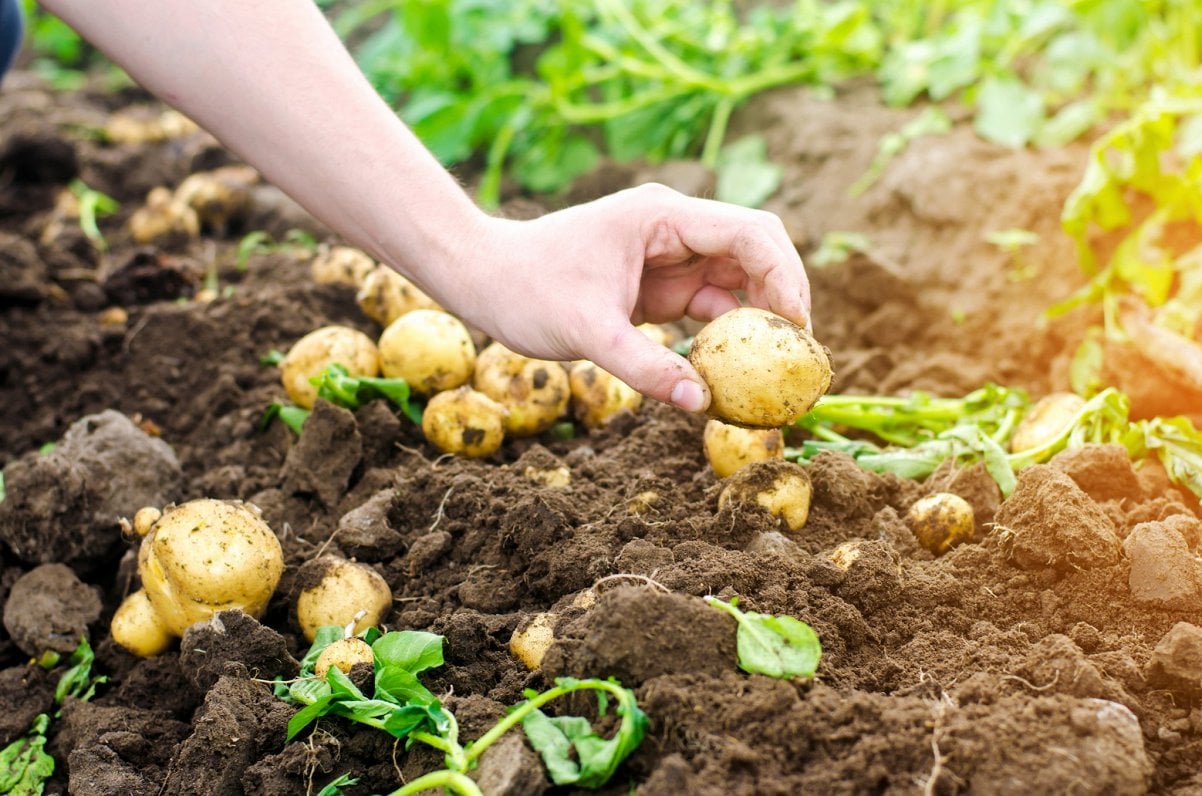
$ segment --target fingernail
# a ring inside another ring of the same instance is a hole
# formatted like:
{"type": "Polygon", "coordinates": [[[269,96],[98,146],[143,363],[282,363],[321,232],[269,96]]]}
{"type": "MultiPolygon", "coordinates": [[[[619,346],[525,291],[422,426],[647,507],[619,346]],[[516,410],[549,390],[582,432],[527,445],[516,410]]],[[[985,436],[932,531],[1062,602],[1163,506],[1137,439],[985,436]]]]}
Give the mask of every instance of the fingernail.
{"type": "Polygon", "coordinates": [[[688,412],[698,412],[703,408],[705,400],[704,393],[700,385],[693,381],[684,378],[674,386],[670,398],[672,404],[688,412]]]}

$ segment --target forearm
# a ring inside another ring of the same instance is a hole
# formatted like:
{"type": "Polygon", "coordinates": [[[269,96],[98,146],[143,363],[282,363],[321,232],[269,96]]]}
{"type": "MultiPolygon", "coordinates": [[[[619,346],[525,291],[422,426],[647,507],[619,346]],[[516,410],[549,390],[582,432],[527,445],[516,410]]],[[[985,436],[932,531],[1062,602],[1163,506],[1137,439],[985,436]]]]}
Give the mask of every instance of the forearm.
{"type": "Polygon", "coordinates": [[[443,301],[452,281],[447,274],[429,273],[435,264],[454,262],[463,254],[456,249],[484,216],[460,187],[372,89],[313,3],[303,0],[212,0],[200,4],[173,0],[114,0],[99,6],[90,0],[46,0],[45,6],[73,26],[153,93],[193,118],[267,178],[344,236],[419,281],[443,301]]]}

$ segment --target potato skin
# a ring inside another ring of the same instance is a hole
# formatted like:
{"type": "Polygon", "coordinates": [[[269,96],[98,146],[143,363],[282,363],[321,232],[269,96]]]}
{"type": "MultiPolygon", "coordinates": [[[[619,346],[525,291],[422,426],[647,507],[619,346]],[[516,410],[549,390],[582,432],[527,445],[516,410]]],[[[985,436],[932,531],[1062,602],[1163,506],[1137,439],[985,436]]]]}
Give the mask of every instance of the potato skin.
{"type": "Polygon", "coordinates": [[[1073,393],[1060,392],[1049,394],[1038,401],[1029,409],[1012,434],[1009,445],[1011,452],[1016,453],[1040,447],[1059,435],[1085,404],[1085,399],[1073,393]]]}
{"type": "Polygon", "coordinates": [[[204,498],[167,508],[151,528],[139,551],[139,571],[147,597],[165,628],[178,637],[193,623],[205,620],[222,610],[237,609],[257,618],[262,615],[283,571],[283,552],[277,537],[250,504],[204,498]]]}
{"type": "Polygon", "coordinates": [[[347,284],[358,288],[362,286],[367,277],[378,265],[369,255],[360,250],[349,246],[334,246],[318,253],[311,263],[311,274],[314,281],[319,284],[347,284]]]}
{"type": "Polygon", "coordinates": [[[530,436],[550,428],[568,410],[571,394],[568,374],[559,363],[526,357],[510,350],[498,342],[492,342],[478,356],[473,378],[473,387],[503,405],[508,412],[505,423],[506,433],[513,436],[530,436]]]}
{"type": "Polygon", "coordinates": [[[431,395],[463,385],[471,378],[476,360],[475,346],[468,329],[458,318],[440,310],[418,309],[406,313],[388,325],[378,340],[381,369],[386,378],[403,378],[414,392],[424,395],[431,395]]]}
{"type": "Polygon", "coordinates": [[[543,658],[555,641],[554,626],[558,618],[553,612],[537,613],[528,624],[514,631],[509,643],[509,649],[512,655],[520,661],[527,670],[534,671],[540,668],[543,658]]]}
{"type": "Polygon", "coordinates": [[[726,478],[750,463],[770,459],[784,459],[784,445],[783,434],[779,428],[761,429],[751,429],[733,425],[712,418],[707,421],[703,434],[703,447],[706,458],[718,478],[726,478]]]}
{"type": "Polygon", "coordinates": [[[140,589],[131,594],[120,604],[111,621],[110,631],[114,641],[129,652],[140,657],[153,657],[165,652],[171,645],[175,637],[163,624],[144,590],[140,589]]]}
{"type": "Polygon", "coordinates": [[[975,530],[975,520],[972,506],[960,496],[950,493],[938,492],[921,498],[911,506],[906,515],[908,525],[921,545],[936,555],[941,555],[953,547],[971,539],[975,530]]]}
{"type": "Polygon", "coordinates": [[[569,373],[572,412],[578,421],[590,430],[602,427],[612,418],[623,411],[634,413],[641,407],[643,395],[630,387],[619,379],[592,362],[581,360],[572,364],[569,373]]]}
{"type": "Polygon", "coordinates": [[[324,648],[314,663],[314,674],[321,679],[325,679],[328,670],[332,667],[337,668],[344,673],[349,673],[358,664],[374,664],[374,653],[372,648],[365,640],[355,637],[346,637],[333,642],[324,648]]]}
{"type": "Polygon", "coordinates": [[[196,212],[183,201],[173,196],[169,190],[163,187],[156,187],[149,192],[144,205],[133,213],[126,224],[135,243],[144,244],[155,242],[165,246],[181,245],[198,237],[200,233],[200,220],[196,212]]]}
{"type": "Polygon", "coordinates": [[[409,312],[420,309],[443,310],[436,302],[406,278],[388,266],[381,264],[367,272],[360,282],[356,299],[360,308],[366,315],[385,327],[409,312]]]}
{"type": "Polygon", "coordinates": [[[706,326],[695,336],[688,358],[710,389],[711,401],[708,414],[725,422],[752,428],[780,427],[791,423],[805,413],[830,388],[832,373],[828,352],[805,329],[768,311],[752,307],[742,307],[727,312],[706,326]]]}
{"type": "Polygon", "coordinates": [[[376,377],[380,371],[380,356],[375,342],[365,334],[349,327],[335,325],[320,328],[304,336],[293,345],[280,365],[282,383],[291,401],[304,408],[312,408],[317,396],[317,388],[309,380],[319,375],[328,365],[336,363],[344,366],[351,376],[376,377]]]}
{"type": "Polygon", "coordinates": [[[746,465],[728,478],[725,486],[719,497],[719,508],[723,509],[729,506],[757,506],[782,520],[788,529],[795,532],[801,530],[807,521],[812,497],[812,484],[807,470],[802,465],[778,459],[770,459],[746,465]]]}
{"type": "Polygon", "coordinates": [[[487,457],[499,448],[504,438],[504,419],[507,413],[503,406],[482,393],[465,385],[456,389],[438,393],[427,403],[422,416],[422,429],[426,438],[443,452],[473,458],[487,457]]]}
{"type": "Polygon", "coordinates": [[[381,623],[392,605],[392,593],[386,581],[374,570],[363,564],[327,555],[306,565],[322,571],[316,584],[303,589],[298,596],[296,606],[298,624],[307,639],[312,643],[319,628],[325,626],[351,627],[350,633],[355,634],[381,623]]]}

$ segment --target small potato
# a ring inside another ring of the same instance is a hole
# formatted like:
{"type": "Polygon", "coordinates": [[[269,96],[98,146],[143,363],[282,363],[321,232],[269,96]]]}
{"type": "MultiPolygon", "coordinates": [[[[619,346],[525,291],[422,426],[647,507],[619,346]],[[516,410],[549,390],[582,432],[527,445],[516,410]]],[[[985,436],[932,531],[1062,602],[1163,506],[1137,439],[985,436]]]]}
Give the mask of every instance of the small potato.
{"type": "Polygon", "coordinates": [[[672,335],[668,328],[658,324],[645,323],[636,327],[637,329],[654,342],[666,347],[671,343],[672,335]]]}
{"type": "Polygon", "coordinates": [[[360,282],[360,288],[356,298],[361,310],[369,317],[385,327],[409,312],[420,309],[435,310],[443,310],[437,303],[406,278],[387,265],[378,265],[367,273],[360,282]]]}
{"type": "Polygon", "coordinates": [[[380,356],[375,342],[363,332],[344,326],[326,326],[309,333],[294,344],[280,365],[282,383],[292,401],[303,408],[312,408],[317,396],[317,387],[310,383],[310,379],[318,376],[331,364],[337,363],[345,367],[351,376],[376,377],[380,371],[380,356]]]}
{"type": "Polygon", "coordinates": [[[358,288],[362,286],[368,275],[378,266],[373,259],[361,250],[348,246],[334,246],[318,253],[311,263],[311,274],[314,281],[319,284],[347,284],[358,288]]]}
{"type": "Polygon", "coordinates": [[[485,457],[496,451],[503,442],[506,410],[503,406],[482,393],[465,385],[459,388],[438,393],[427,403],[422,416],[422,429],[426,439],[444,452],[471,458],[485,457]]]}
{"type": "Polygon", "coordinates": [[[139,657],[153,657],[165,652],[171,645],[175,636],[160,620],[145,591],[140,589],[129,595],[118,608],[111,621],[110,631],[114,641],[126,650],[139,657]]]}
{"type": "Polygon", "coordinates": [[[157,187],[150,191],[143,207],[134,212],[127,223],[132,238],[139,244],[157,243],[166,246],[182,245],[200,236],[200,221],[195,211],[184,202],[175,198],[167,188],[157,187]]]}
{"type": "Polygon", "coordinates": [[[926,496],[915,502],[908,511],[906,517],[909,527],[921,545],[938,556],[953,547],[971,539],[975,529],[975,519],[972,507],[967,501],[955,494],[939,492],[926,496]]]}
{"type": "Polygon", "coordinates": [[[476,348],[467,327],[456,317],[440,310],[423,309],[408,312],[389,324],[379,339],[381,370],[386,377],[404,379],[415,393],[429,395],[464,385],[471,378],[476,360],[476,348]]]}
{"type": "Polygon", "coordinates": [[[122,143],[139,144],[152,143],[191,135],[199,130],[195,122],[177,111],[169,109],[157,117],[149,116],[144,112],[128,111],[115,113],[110,118],[103,131],[105,139],[111,143],[122,143]]]}
{"type": "Polygon", "coordinates": [[[277,538],[252,504],[203,498],[167,508],[151,526],[140,547],[138,568],[147,597],[163,626],[175,636],[181,636],[192,623],[206,620],[222,610],[237,609],[257,618],[262,615],[283,571],[283,551],[277,538]]]}
{"type": "Polygon", "coordinates": [[[588,429],[596,429],[605,425],[610,419],[624,411],[635,413],[642,404],[643,395],[592,362],[582,360],[573,363],[569,372],[571,403],[574,416],[588,429]]]}
{"type": "Polygon", "coordinates": [[[258,172],[251,167],[242,165],[231,165],[205,172],[197,172],[187,177],[175,190],[175,199],[184,203],[195,211],[203,227],[223,233],[233,224],[242,222],[249,216],[252,202],[252,188],[259,180],[258,172]]]}
{"type": "Polygon", "coordinates": [[[755,461],[784,458],[784,446],[783,435],[780,429],[751,429],[728,424],[716,419],[709,419],[703,433],[703,445],[705,456],[718,478],[726,478],[745,466],[755,461]]]}
{"type": "Polygon", "coordinates": [[[1041,447],[1051,442],[1063,433],[1085,404],[1085,399],[1073,393],[1059,392],[1047,395],[1038,401],[1029,409],[1012,434],[1010,441],[1010,451],[1016,453],[1041,447]]]}
{"type": "Polygon", "coordinates": [[[333,642],[326,646],[318,656],[314,664],[314,674],[320,679],[325,679],[329,669],[335,667],[348,675],[357,664],[365,664],[374,665],[374,653],[372,647],[365,641],[357,637],[346,637],[333,642]]]}
{"type": "Polygon", "coordinates": [[[326,626],[346,627],[351,635],[380,624],[392,605],[392,593],[386,581],[374,570],[366,565],[330,556],[326,556],[307,563],[298,576],[300,583],[311,582],[299,594],[296,606],[298,623],[306,638],[313,641],[319,628],[326,626]]]}
{"type": "Polygon", "coordinates": [[[747,465],[729,477],[719,497],[719,509],[729,506],[759,506],[782,520],[791,531],[798,531],[804,526],[808,518],[812,494],[812,484],[808,473],[802,465],[778,459],[769,459],[747,465]]]}
{"type": "Polygon", "coordinates": [[[571,395],[568,374],[559,363],[526,357],[510,350],[498,342],[493,342],[482,351],[477,359],[473,380],[474,387],[503,405],[509,411],[505,423],[506,433],[513,436],[527,436],[536,434],[549,428],[567,411],[571,395]]]}
{"type": "Polygon", "coordinates": [[[770,312],[752,307],[742,307],[725,313],[703,328],[695,337],[688,358],[710,389],[711,403],[707,413],[725,422],[755,428],[780,427],[791,423],[808,411],[831,386],[832,372],[828,352],[805,329],[770,312]]]}
{"type": "Polygon", "coordinates": [[[529,623],[514,632],[509,643],[510,652],[531,672],[539,669],[546,653],[554,643],[555,637],[553,629],[557,616],[553,613],[539,613],[534,616],[529,623]]]}

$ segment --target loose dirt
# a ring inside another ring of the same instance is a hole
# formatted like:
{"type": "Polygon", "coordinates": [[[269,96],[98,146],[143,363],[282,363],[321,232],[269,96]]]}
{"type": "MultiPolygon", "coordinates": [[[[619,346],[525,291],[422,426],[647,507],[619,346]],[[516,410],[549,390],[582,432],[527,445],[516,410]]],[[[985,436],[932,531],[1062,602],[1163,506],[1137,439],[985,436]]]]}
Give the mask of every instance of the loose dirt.
{"type": "MultiPolygon", "coordinates": [[[[560,675],[620,678],[650,716],[650,733],[604,794],[974,793],[1202,793],[1202,581],[1198,506],[1154,469],[1135,470],[1117,449],[1083,449],[1026,471],[1006,501],[982,469],[942,470],[923,484],[867,473],[841,454],[823,454],[808,466],[815,492],[808,526],[793,534],[762,512],[718,508],[719,483],[701,454],[702,419],[653,404],[598,431],[511,441],[489,460],[441,458],[413,425],[378,402],[354,412],[322,404],[299,441],[279,422],[260,428],[264,407],[283,396],[276,371],[259,360],[327,322],[380,332],[357,308],[351,287],[310,282],[307,257],[288,250],[254,256],[240,269],[234,249],[245,231],[308,228],[322,240],[328,234],[268,187],[256,193],[254,216],[242,226],[172,248],[134,247],[122,225],[150,189],[232,160],[205,134],[157,144],[107,146],[85,132],[116,107],[150,102],[136,92],[59,94],[18,73],[0,96],[0,444],[8,495],[0,506],[0,745],[20,735],[37,713],[51,710],[55,677],[29,660],[86,630],[107,680],[89,703],[69,699],[51,725],[49,749],[59,763],[47,792],[83,794],[309,794],[345,772],[359,779],[347,794],[384,793],[438,765],[437,755],[331,718],[285,745],[289,708],[264,681],[294,675],[305,646],[292,612],[302,564],[323,554],[358,558],[385,577],[396,599],[386,626],[444,634],[447,664],[425,678],[473,739],[531,688],[560,675]],[[142,661],[114,646],[107,630],[113,610],[136,584],[133,545],[116,523],[140,507],[203,496],[254,501],[284,544],[288,571],[262,622],[235,613],[191,630],[175,651],[142,661]],[[823,661],[813,682],[785,682],[742,673],[736,666],[733,620],[703,604],[710,594],[811,623],[823,642],[823,661]],[[979,525],[972,540],[937,558],[918,545],[902,518],[915,499],[935,490],[954,491],[973,504],[979,525]],[[100,253],[72,223],[56,223],[56,198],[73,177],[120,200],[121,213],[101,221],[110,248],[100,253]],[[530,615],[555,607],[557,638],[539,673],[528,673],[508,652],[509,637],[530,615]],[[538,474],[559,467],[571,474],[567,485],[548,485],[538,474]],[[212,300],[197,299],[211,273],[221,286],[212,300]]],[[[743,108],[731,133],[763,130],[787,180],[772,204],[805,254],[830,230],[867,234],[871,251],[811,272],[816,335],[833,352],[837,392],[964,394],[990,380],[1042,393],[1064,385],[1068,359],[1088,317],[1043,323],[1040,311],[1079,283],[1069,244],[1057,232],[1058,207],[1081,173],[1083,149],[1016,153],[980,143],[967,128],[915,142],[861,198],[847,193],[871,162],[879,136],[908,118],[853,89],[831,102],[785,90],[743,108]],[[1010,227],[1040,233],[1023,269],[983,237],[1010,227]]],[[[553,789],[519,734],[487,755],[476,774],[490,793],[539,794],[553,789]]],[[[635,170],[614,166],[576,187],[576,199],[629,182],[635,170]]],[[[694,170],[675,165],[637,171],[638,177],[702,184],[694,170]]]]}

